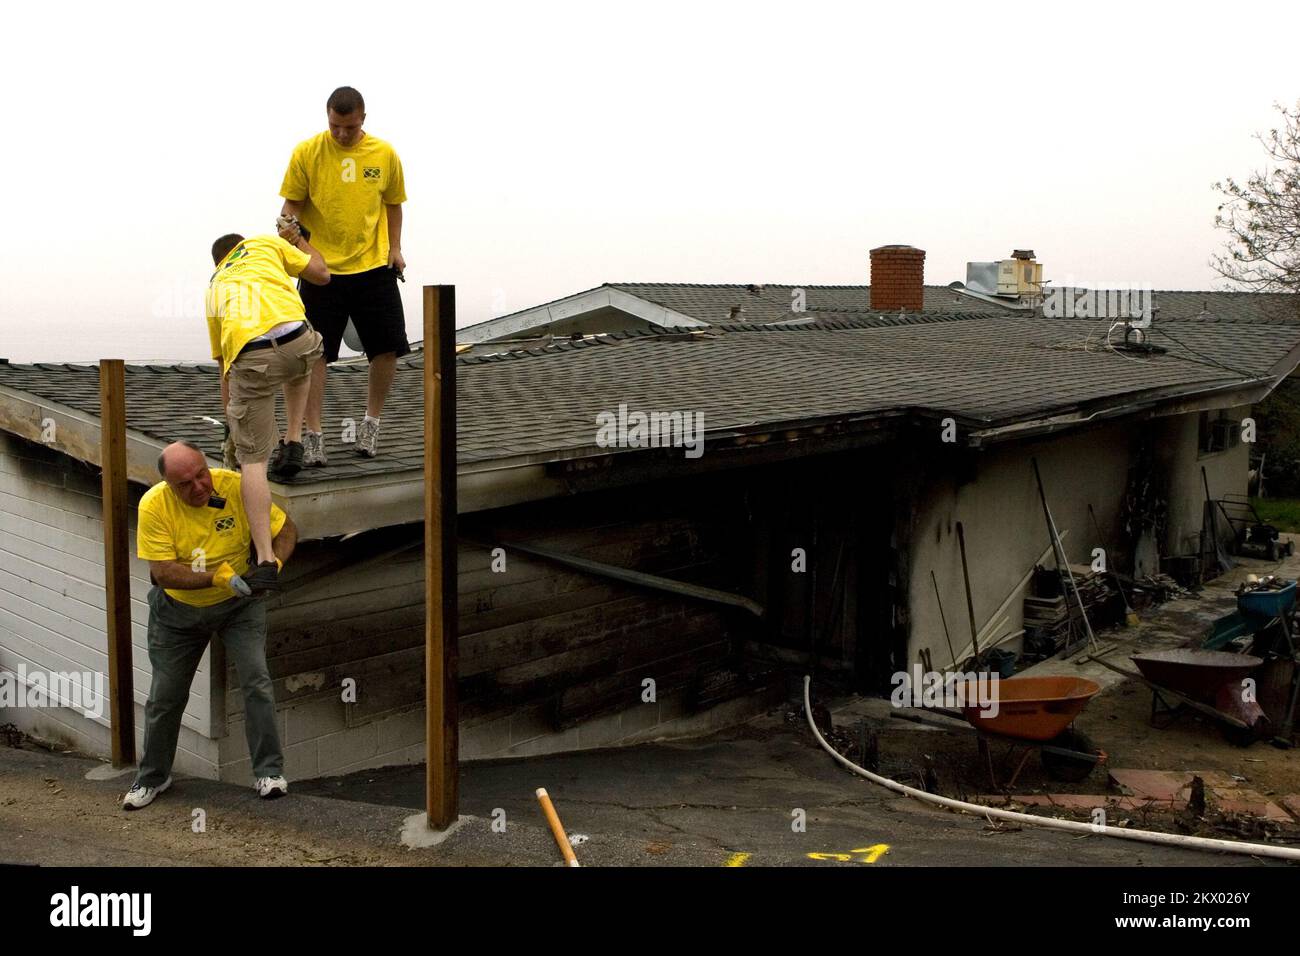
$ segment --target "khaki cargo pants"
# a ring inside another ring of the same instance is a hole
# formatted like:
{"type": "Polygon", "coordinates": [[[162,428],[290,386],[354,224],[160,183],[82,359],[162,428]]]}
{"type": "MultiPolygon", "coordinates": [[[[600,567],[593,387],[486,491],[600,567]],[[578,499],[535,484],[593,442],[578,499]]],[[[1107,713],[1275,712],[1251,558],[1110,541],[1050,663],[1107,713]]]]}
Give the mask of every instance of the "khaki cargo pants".
{"type": "Polygon", "coordinates": [[[230,367],[228,375],[229,392],[226,413],[238,460],[242,464],[267,462],[279,439],[279,431],[275,416],[276,394],[284,383],[295,383],[306,377],[323,354],[322,338],[316,331],[304,323],[305,331],[283,344],[277,338],[267,347],[241,351],[230,367]]]}

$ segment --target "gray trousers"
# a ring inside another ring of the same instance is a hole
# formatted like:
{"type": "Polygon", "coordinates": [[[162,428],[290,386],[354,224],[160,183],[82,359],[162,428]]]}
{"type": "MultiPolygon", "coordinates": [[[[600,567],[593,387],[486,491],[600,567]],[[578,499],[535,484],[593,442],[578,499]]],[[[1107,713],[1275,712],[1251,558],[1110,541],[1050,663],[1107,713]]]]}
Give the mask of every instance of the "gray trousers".
{"type": "Polygon", "coordinates": [[[144,786],[156,787],[168,778],[173,764],[182,719],[193,678],[203,653],[214,633],[222,639],[226,652],[235,665],[244,699],[246,735],[254,777],[280,776],[283,771],[283,756],[276,723],[273,691],[266,661],[266,614],[264,600],[237,597],[209,607],[193,607],[172,599],[157,585],[149,591],[148,654],[154,671],[146,711],[144,750],[136,780],[144,786]]]}

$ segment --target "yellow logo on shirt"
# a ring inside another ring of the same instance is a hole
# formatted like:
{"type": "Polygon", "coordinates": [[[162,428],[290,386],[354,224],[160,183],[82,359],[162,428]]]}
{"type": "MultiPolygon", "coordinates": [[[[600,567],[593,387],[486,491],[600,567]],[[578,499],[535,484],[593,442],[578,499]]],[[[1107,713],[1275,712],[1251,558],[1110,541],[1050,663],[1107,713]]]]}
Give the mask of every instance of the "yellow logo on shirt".
{"type": "Polygon", "coordinates": [[[235,516],[224,516],[216,519],[214,523],[214,530],[218,532],[224,532],[232,530],[235,525],[235,516]]]}
{"type": "Polygon", "coordinates": [[[364,179],[369,182],[377,182],[381,177],[382,171],[380,167],[364,167],[363,170],[364,179]]]}

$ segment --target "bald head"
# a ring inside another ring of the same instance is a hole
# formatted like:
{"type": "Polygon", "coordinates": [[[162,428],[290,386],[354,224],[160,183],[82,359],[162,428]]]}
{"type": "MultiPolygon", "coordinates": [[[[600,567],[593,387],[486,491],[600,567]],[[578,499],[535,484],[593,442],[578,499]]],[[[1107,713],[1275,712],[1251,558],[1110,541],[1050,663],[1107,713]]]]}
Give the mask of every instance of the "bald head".
{"type": "Polygon", "coordinates": [[[159,472],[173,490],[185,503],[195,507],[205,507],[212,493],[212,482],[205,455],[195,444],[185,441],[171,443],[164,448],[158,459],[159,472]]]}

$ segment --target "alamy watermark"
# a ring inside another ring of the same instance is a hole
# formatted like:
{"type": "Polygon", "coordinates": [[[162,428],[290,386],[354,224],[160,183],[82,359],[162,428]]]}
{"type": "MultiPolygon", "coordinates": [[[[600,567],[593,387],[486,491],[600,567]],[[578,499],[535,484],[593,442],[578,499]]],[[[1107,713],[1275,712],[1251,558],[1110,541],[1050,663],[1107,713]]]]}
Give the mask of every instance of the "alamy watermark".
{"type": "Polygon", "coordinates": [[[148,936],[151,931],[152,894],[148,892],[81,892],[79,885],[73,885],[68,892],[57,893],[50,897],[51,910],[49,918],[50,926],[58,928],[97,927],[115,927],[130,928],[135,937],[148,936]]]}
{"type": "Polygon", "coordinates": [[[151,304],[151,316],[161,319],[189,319],[210,315],[220,307],[224,312],[233,310],[238,314],[256,319],[261,315],[262,291],[260,281],[235,281],[215,278],[210,283],[202,285],[177,281],[167,288],[159,289],[151,304]]]}
{"type": "Polygon", "coordinates": [[[1154,294],[1151,286],[1128,283],[1110,283],[1104,288],[1054,287],[1044,291],[1042,307],[1044,316],[1048,318],[1088,318],[1124,321],[1136,328],[1150,327],[1154,314],[1154,294]]]}
{"type": "Polygon", "coordinates": [[[0,708],[39,707],[69,707],[79,710],[87,717],[103,718],[105,698],[104,675],[94,672],[29,671],[24,663],[20,663],[14,671],[0,671],[0,708]]]}
{"type": "Polygon", "coordinates": [[[618,405],[618,412],[604,411],[598,413],[595,420],[597,425],[596,443],[599,447],[644,448],[679,447],[685,449],[685,458],[700,459],[704,450],[704,416],[702,411],[629,411],[626,403],[618,405]]]}
{"type": "Polygon", "coordinates": [[[941,672],[924,670],[920,664],[915,664],[911,672],[901,671],[893,673],[891,680],[894,689],[890,697],[891,705],[897,708],[908,707],[942,707],[954,709],[965,707],[977,706],[982,717],[996,717],[999,711],[998,678],[987,672],[941,672]]]}

